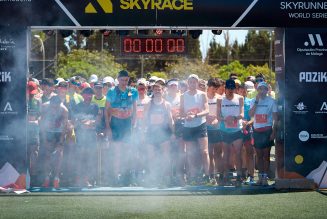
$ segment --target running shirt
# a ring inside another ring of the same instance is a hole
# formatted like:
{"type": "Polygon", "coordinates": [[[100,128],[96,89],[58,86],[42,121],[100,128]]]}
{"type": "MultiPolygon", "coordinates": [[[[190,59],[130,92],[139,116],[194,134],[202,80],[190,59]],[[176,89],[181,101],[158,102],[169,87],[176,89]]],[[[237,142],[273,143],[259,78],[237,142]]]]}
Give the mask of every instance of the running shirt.
{"type": "Polygon", "coordinates": [[[168,124],[169,118],[168,107],[169,103],[162,101],[162,103],[158,104],[151,101],[149,106],[148,117],[148,128],[151,129],[165,129],[169,128],[169,122],[168,124]]]}
{"type": "Polygon", "coordinates": [[[167,102],[168,101],[170,103],[171,109],[172,114],[175,119],[177,117],[175,116],[180,114],[180,95],[178,94],[177,93],[175,97],[172,97],[167,94],[165,98],[167,102]]]}
{"type": "Polygon", "coordinates": [[[145,96],[144,99],[139,99],[136,101],[137,107],[136,111],[137,113],[137,120],[140,120],[144,118],[144,111],[145,105],[146,105],[152,100],[147,96],[145,96]]]}
{"type": "MultiPolygon", "coordinates": [[[[206,95],[204,92],[197,90],[196,94],[194,95],[190,95],[189,92],[185,92],[183,95],[184,99],[184,109],[185,113],[191,112],[196,113],[203,111],[204,99],[202,98],[206,95]]],[[[197,117],[189,121],[185,120],[184,127],[192,128],[193,127],[197,127],[206,122],[206,116],[200,116],[202,117],[197,117]]]]}
{"type": "MultiPolygon", "coordinates": [[[[263,99],[259,99],[256,109],[254,117],[254,129],[256,129],[266,127],[271,127],[273,124],[273,113],[276,113],[277,111],[277,106],[275,101],[272,97],[268,96],[267,96],[263,99]]],[[[251,103],[251,108],[252,108],[256,100],[257,99],[253,99],[251,103]]]]}
{"type": "MultiPolygon", "coordinates": [[[[213,116],[217,116],[217,103],[218,97],[216,94],[212,99],[208,98],[209,111],[209,115],[213,116]]],[[[218,128],[218,124],[217,126],[207,125],[207,129],[210,130],[217,130],[218,128]]]]}
{"type": "Polygon", "coordinates": [[[98,113],[100,118],[99,122],[96,125],[96,129],[98,133],[103,132],[105,129],[105,112],[106,98],[104,95],[101,99],[97,99],[95,95],[93,95],[91,102],[97,105],[99,109],[99,113],[98,113]]]}
{"type": "Polygon", "coordinates": [[[64,110],[68,111],[64,104],[62,102],[59,111],[57,110],[52,109],[49,102],[43,104],[43,109],[46,115],[42,118],[44,126],[47,132],[62,132],[66,129],[64,121],[64,110]]]}
{"type": "MultiPolygon", "coordinates": [[[[231,116],[235,116],[236,117],[240,115],[240,99],[242,98],[240,95],[234,94],[234,96],[232,100],[227,99],[226,96],[224,96],[222,97],[221,108],[221,116],[224,118],[231,116]]],[[[228,124],[226,121],[222,122],[221,123],[221,130],[223,130],[225,132],[236,132],[241,130],[242,128],[242,124],[241,120],[234,120],[234,121],[228,124]]]]}
{"type": "MultiPolygon", "coordinates": [[[[99,112],[99,108],[96,104],[92,103],[88,104],[88,105],[83,102],[77,104],[76,109],[75,115],[74,115],[76,120],[79,122],[77,128],[78,129],[84,129],[84,127],[80,126],[81,124],[79,123],[84,122],[91,121],[95,121],[99,112]]],[[[88,130],[95,130],[95,127],[89,127],[88,130]]]]}
{"type": "Polygon", "coordinates": [[[136,89],[131,87],[127,87],[125,91],[121,91],[118,86],[117,86],[110,89],[107,94],[107,101],[110,103],[112,116],[123,119],[130,118],[132,115],[132,110],[133,104],[138,98],[138,93],[136,89]]]}

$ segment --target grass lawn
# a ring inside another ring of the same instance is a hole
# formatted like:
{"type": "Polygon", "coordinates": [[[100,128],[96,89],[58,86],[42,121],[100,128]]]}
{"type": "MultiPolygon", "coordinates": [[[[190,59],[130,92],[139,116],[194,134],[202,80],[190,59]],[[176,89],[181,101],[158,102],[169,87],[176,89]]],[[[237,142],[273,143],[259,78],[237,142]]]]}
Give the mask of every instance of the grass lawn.
{"type": "Polygon", "coordinates": [[[294,192],[292,193],[279,193],[248,195],[224,195],[178,194],[154,194],[150,195],[134,194],[109,194],[97,193],[99,194],[77,193],[36,193],[25,195],[0,195],[0,218],[98,218],[200,218],[279,218],[327,218],[327,196],[316,192],[294,192]]]}

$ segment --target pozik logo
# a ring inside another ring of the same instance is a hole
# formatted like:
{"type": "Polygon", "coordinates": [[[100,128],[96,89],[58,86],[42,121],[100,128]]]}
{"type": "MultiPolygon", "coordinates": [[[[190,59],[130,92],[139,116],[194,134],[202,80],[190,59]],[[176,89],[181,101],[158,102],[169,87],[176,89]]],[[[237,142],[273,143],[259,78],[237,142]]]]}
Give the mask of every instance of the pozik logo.
{"type": "Polygon", "coordinates": [[[95,5],[99,6],[105,13],[113,13],[113,7],[112,0],[97,0],[92,2],[90,2],[85,8],[85,13],[98,13],[98,12],[94,6],[95,5]]]}
{"type": "Polygon", "coordinates": [[[322,47],[323,45],[324,47],[323,41],[322,43],[321,35],[319,34],[308,34],[308,35],[310,42],[310,44],[308,41],[304,42],[304,46],[306,46],[306,47],[310,45],[311,43],[311,46],[315,46],[317,41],[318,45],[322,47]]]}

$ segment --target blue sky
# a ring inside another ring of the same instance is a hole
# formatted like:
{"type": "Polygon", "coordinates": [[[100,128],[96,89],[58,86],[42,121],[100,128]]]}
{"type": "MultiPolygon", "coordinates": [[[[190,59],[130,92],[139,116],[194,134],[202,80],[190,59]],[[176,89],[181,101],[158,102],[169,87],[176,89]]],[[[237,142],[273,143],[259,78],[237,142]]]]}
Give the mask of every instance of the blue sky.
{"type": "MultiPolygon", "coordinates": [[[[211,31],[212,30],[204,30],[202,35],[200,37],[200,47],[203,59],[204,57],[205,59],[207,52],[207,51],[209,48],[210,41],[214,39],[212,38],[215,38],[216,42],[220,43],[221,45],[225,45],[223,33],[220,35],[213,35],[211,31]]],[[[229,30],[229,32],[231,40],[230,42],[232,43],[233,41],[237,39],[239,43],[244,43],[246,35],[248,31],[246,30],[229,30]]]]}

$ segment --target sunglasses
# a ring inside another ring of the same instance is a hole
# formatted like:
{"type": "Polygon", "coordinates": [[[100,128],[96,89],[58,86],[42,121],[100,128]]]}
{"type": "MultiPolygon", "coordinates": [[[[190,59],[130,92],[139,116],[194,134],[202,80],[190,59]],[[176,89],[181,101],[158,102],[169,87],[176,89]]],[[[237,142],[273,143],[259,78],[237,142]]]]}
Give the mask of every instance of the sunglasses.
{"type": "Polygon", "coordinates": [[[146,89],[142,87],[140,87],[139,89],[138,87],[138,91],[144,91],[146,89]]]}

